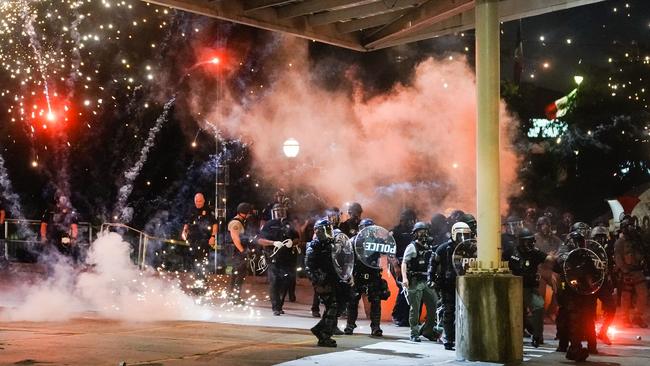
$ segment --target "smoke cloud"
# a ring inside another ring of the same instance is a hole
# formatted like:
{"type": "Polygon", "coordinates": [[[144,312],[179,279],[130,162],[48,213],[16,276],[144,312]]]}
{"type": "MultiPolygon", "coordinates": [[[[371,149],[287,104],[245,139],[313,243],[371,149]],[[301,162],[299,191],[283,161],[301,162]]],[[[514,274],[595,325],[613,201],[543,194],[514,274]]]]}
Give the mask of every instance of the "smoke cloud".
{"type": "Polygon", "coordinates": [[[117,233],[109,233],[98,238],[91,246],[86,263],[88,268],[81,272],[73,267],[66,259],[54,254],[46,261],[51,265],[47,279],[42,282],[15,289],[11,292],[2,296],[6,299],[14,299],[13,305],[0,313],[0,321],[52,321],[69,319],[85,311],[95,312],[101,317],[134,321],[177,320],[209,320],[213,313],[206,308],[196,304],[193,299],[181,290],[179,284],[160,277],[153,273],[140,271],[130,260],[131,247],[117,233]]]}
{"type": "MultiPolygon", "coordinates": [[[[250,142],[257,172],[274,185],[289,188],[310,188],[331,205],[343,206],[344,202],[357,201],[364,207],[364,214],[384,224],[394,223],[399,211],[405,207],[415,207],[421,219],[428,220],[433,213],[455,208],[475,213],[476,155],[476,96],[475,76],[463,55],[443,59],[429,58],[415,66],[410,83],[396,85],[387,92],[365,99],[364,86],[352,68],[340,76],[342,85],[353,85],[344,91],[324,90],[313,79],[320,70],[310,70],[306,41],[292,40],[284,43],[273,59],[278,76],[263,96],[255,103],[238,104],[231,95],[225,97],[226,103],[218,103],[207,118],[232,137],[239,137],[250,142]],[[291,160],[283,156],[282,145],[290,137],[300,142],[300,156],[291,160]]],[[[502,209],[507,211],[507,197],[514,192],[518,160],[510,143],[510,133],[517,122],[501,107],[501,135],[502,209]]],[[[206,102],[201,100],[201,90],[195,90],[190,105],[205,113],[206,102]]]]}

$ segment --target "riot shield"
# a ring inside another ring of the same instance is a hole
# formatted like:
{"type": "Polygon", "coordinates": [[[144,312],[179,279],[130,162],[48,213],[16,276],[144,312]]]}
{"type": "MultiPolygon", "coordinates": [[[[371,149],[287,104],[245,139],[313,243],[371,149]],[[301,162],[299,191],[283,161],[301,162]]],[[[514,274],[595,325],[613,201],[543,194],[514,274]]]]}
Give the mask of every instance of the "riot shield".
{"type": "Polygon", "coordinates": [[[588,295],[593,294],[599,290],[605,279],[607,264],[595,252],[587,248],[575,248],[566,255],[563,265],[563,271],[568,285],[577,293],[583,295],[588,295]]]}
{"type": "Polygon", "coordinates": [[[608,268],[608,256],[606,250],[601,244],[596,241],[592,240],[586,240],[586,248],[594,252],[598,257],[598,258],[604,262],[605,268],[608,268]]]}
{"type": "Polygon", "coordinates": [[[352,277],[354,264],[354,250],[350,239],[343,233],[339,233],[334,236],[334,242],[332,245],[332,259],[335,271],[341,280],[347,281],[352,277]]]}
{"type": "Polygon", "coordinates": [[[453,255],[453,266],[456,273],[459,276],[465,275],[465,274],[470,267],[472,263],[476,261],[477,255],[477,244],[476,239],[468,239],[459,243],[454,250],[453,255]]]}
{"type": "Polygon", "coordinates": [[[380,268],[380,262],[381,256],[385,256],[389,258],[389,261],[395,257],[396,249],[396,243],[394,238],[388,230],[380,226],[372,225],[361,230],[354,238],[354,251],[361,262],[368,267],[377,269],[380,268]]]}

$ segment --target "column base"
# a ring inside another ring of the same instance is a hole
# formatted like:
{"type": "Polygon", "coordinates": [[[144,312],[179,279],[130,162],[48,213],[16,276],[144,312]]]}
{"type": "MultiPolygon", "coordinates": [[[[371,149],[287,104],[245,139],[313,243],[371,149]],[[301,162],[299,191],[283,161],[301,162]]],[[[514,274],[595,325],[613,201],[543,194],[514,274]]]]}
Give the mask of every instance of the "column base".
{"type": "Polygon", "coordinates": [[[512,363],[523,362],[523,301],[522,278],[508,274],[469,274],[457,278],[456,299],[456,355],[461,360],[505,363],[512,363]]]}

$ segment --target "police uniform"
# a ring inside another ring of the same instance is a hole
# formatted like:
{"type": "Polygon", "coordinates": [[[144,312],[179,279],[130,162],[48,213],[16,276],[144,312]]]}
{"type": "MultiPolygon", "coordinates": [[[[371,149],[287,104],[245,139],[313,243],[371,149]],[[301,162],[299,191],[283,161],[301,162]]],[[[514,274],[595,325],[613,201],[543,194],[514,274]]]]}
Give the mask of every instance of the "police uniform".
{"type": "Polygon", "coordinates": [[[643,272],[644,268],[643,264],[644,258],[643,249],[643,245],[639,237],[630,232],[626,232],[614,243],[614,256],[616,265],[619,271],[620,281],[619,289],[621,294],[621,309],[626,323],[633,322],[643,328],[647,327],[644,316],[646,310],[648,291],[645,276],[643,272]],[[634,293],[636,300],[634,306],[634,310],[632,310],[632,297],[634,293]]]}
{"type": "Polygon", "coordinates": [[[48,244],[48,249],[44,250],[47,252],[50,248],[56,248],[62,254],[71,257],[76,263],[80,257],[79,245],[72,236],[72,226],[78,224],[78,217],[76,212],[68,209],[63,209],[53,208],[45,212],[42,217],[42,222],[46,223],[46,241],[48,244]]]}
{"type": "Polygon", "coordinates": [[[188,254],[189,264],[188,262],[185,268],[192,271],[201,277],[205,275],[209,266],[209,257],[212,249],[209,244],[209,240],[213,236],[212,232],[213,226],[217,223],[212,211],[205,207],[200,208],[194,207],[188,217],[187,222],[188,228],[187,241],[189,245],[188,254]]]}
{"type": "Polygon", "coordinates": [[[241,218],[240,216],[236,216],[228,223],[228,234],[229,244],[233,245],[232,266],[232,270],[231,279],[229,287],[230,294],[233,300],[241,303],[241,294],[243,283],[247,274],[248,268],[248,259],[247,254],[249,242],[249,239],[246,232],[246,220],[241,218]],[[235,247],[230,232],[235,231],[239,233],[239,237],[244,250],[242,253],[235,247]]]}
{"type": "Polygon", "coordinates": [[[319,339],[319,345],[331,345],[335,346],[336,342],[331,339],[337,324],[337,304],[336,287],[339,282],[339,278],[335,271],[332,259],[332,249],[333,239],[329,238],[322,240],[315,237],[307,246],[305,258],[305,270],[311,281],[316,293],[325,307],[321,320],[311,329],[312,333],[319,339]]]}
{"type": "Polygon", "coordinates": [[[529,308],[531,315],[527,320],[525,315],[524,323],[527,328],[531,330],[533,345],[536,347],[543,342],[543,320],[544,300],[539,293],[538,266],[546,261],[546,254],[538,249],[534,248],[529,251],[522,251],[516,250],[511,256],[509,260],[509,265],[510,269],[514,275],[523,277],[523,296],[524,312],[529,308]]]}
{"type": "Polygon", "coordinates": [[[595,338],[593,326],[593,313],[592,309],[595,308],[595,296],[579,294],[572,288],[564,274],[563,266],[568,254],[576,247],[565,243],[558,250],[558,257],[554,264],[553,269],[559,276],[558,290],[557,294],[558,304],[558,314],[556,320],[556,327],[557,331],[556,336],[559,342],[557,351],[563,352],[567,352],[567,358],[581,361],[587,358],[588,354],[586,349],[582,347],[581,341],[595,338]]]}
{"type": "Polygon", "coordinates": [[[358,255],[355,255],[355,261],[353,273],[354,283],[352,287],[352,294],[347,307],[347,324],[344,330],[344,334],[352,334],[356,326],[356,321],[358,317],[358,305],[362,295],[366,294],[370,307],[370,319],[371,335],[380,336],[384,333],[380,330],[381,312],[381,301],[387,299],[390,295],[386,281],[382,279],[381,274],[383,270],[369,267],[364,264],[359,260],[358,255]]]}
{"type": "Polygon", "coordinates": [[[410,306],[409,317],[409,323],[411,330],[411,338],[417,338],[421,335],[430,338],[438,338],[435,330],[436,320],[436,313],[437,295],[433,289],[429,285],[428,271],[430,262],[432,255],[432,250],[428,243],[422,243],[418,240],[413,240],[406,248],[404,252],[403,260],[406,265],[408,281],[408,291],[407,295],[410,306]],[[427,315],[425,323],[420,327],[419,323],[420,313],[420,308],[423,301],[427,311],[427,315]]]}
{"type": "MultiPolygon", "coordinates": [[[[340,280],[338,281],[336,291],[338,299],[337,300],[337,304],[338,308],[337,313],[338,316],[344,315],[347,311],[348,302],[353,295],[353,291],[349,283],[340,280]]],[[[357,235],[359,231],[359,224],[361,220],[355,217],[351,217],[339,225],[339,230],[343,233],[349,238],[351,238],[357,235]]]]}
{"type": "Polygon", "coordinates": [[[398,269],[402,262],[405,249],[410,244],[413,239],[412,230],[412,225],[400,224],[392,228],[391,232],[396,242],[396,258],[398,259],[396,275],[394,277],[398,288],[398,292],[395,304],[392,311],[392,318],[394,323],[399,326],[405,326],[409,325],[409,315],[410,307],[406,299],[406,295],[402,288],[401,282],[397,281],[401,276],[401,271],[398,269]]]}
{"type": "Polygon", "coordinates": [[[454,240],[449,240],[438,247],[431,258],[429,269],[430,273],[430,278],[433,279],[440,292],[442,307],[442,319],[445,338],[445,348],[449,349],[453,348],[455,341],[455,304],[456,273],[453,263],[453,253],[456,246],[454,240]]]}
{"type": "Polygon", "coordinates": [[[283,241],[290,238],[294,244],[290,249],[285,246],[278,249],[272,246],[265,248],[268,265],[267,273],[269,280],[269,290],[273,313],[282,313],[285,296],[291,283],[295,278],[296,271],[298,250],[296,246],[299,235],[291,226],[287,220],[271,219],[265,223],[259,235],[262,238],[272,241],[283,241]]]}

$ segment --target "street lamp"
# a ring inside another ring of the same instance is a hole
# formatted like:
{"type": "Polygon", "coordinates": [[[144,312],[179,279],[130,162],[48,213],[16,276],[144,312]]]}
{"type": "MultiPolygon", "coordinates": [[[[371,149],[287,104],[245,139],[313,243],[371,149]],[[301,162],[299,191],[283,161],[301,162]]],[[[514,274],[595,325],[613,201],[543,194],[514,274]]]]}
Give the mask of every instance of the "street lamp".
{"type": "Polygon", "coordinates": [[[286,157],[291,158],[295,158],[298,154],[300,150],[300,146],[298,141],[293,138],[289,138],[284,142],[283,147],[283,151],[286,157]]]}
{"type": "Polygon", "coordinates": [[[577,75],[575,77],[574,75],[574,80],[577,85],[579,86],[582,82],[584,80],[583,76],[577,75]]]}

